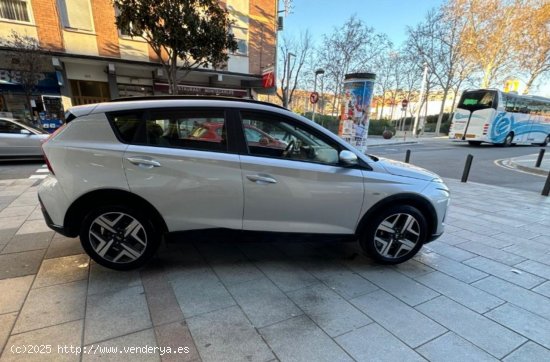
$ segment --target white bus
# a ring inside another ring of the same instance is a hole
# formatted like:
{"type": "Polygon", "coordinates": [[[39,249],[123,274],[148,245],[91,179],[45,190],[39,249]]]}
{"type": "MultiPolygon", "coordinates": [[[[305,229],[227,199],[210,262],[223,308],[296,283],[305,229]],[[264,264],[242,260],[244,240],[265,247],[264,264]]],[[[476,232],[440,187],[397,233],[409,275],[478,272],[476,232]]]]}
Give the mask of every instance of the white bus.
{"type": "Polygon", "coordinates": [[[538,96],[520,95],[489,89],[478,89],[464,92],[454,113],[449,134],[450,139],[466,141],[471,145],[478,145],[484,142],[509,146],[513,144],[533,144],[545,146],[550,142],[550,99],[538,96]]]}

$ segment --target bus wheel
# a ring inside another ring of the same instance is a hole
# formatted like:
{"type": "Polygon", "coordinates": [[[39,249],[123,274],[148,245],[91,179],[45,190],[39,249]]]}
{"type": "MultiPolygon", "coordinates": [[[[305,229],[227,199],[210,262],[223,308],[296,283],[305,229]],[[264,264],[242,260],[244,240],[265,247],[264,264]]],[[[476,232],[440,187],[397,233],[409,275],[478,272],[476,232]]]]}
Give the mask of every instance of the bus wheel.
{"type": "Polygon", "coordinates": [[[509,133],[506,137],[503,143],[504,148],[505,147],[508,147],[512,145],[513,137],[514,136],[513,133],[509,133]]]}
{"type": "Polygon", "coordinates": [[[546,147],[550,142],[550,134],[545,138],[544,142],[539,144],[539,146],[546,147]]]}
{"type": "Polygon", "coordinates": [[[482,142],[480,141],[468,141],[469,145],[472,146],[480,146],[482,142]]]}

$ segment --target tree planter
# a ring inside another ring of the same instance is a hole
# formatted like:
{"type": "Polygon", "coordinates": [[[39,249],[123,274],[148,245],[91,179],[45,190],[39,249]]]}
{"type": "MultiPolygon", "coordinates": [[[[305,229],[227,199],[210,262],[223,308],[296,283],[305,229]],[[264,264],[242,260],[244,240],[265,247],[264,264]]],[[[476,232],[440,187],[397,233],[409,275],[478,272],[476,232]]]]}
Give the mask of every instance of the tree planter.
{"type": "Polygon", "coordinates": [[[384,139],[391,139],[393,136],[393,132],[389,131],[390,130],[385,130],[382,135],[384,139]]]}

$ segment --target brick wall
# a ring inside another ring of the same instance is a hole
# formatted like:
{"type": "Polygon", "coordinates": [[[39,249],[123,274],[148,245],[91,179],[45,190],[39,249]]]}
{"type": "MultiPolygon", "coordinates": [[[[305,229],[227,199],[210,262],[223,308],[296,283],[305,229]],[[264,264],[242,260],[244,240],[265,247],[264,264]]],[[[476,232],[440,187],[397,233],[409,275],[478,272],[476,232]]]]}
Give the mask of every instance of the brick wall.
{"type": "Polygon", "coordinates": [[[31,6],[32,4],[33,13],[37,29],[38,36],[41,46],[49,50],[58,51],[63,51],[64,49],[60,20],[56,4],[56,0],[32,0],[31,6]]]}
{"type": "Polygon", "coordinates": [[[273,0],[249,0],[249,72],[252,74],[261,74],[261,70],[268,65],[275,63],[276,29],[276,11],[277,1],[273,0]]]}
{"type": "Polygon", "coordinates": [[[95,30],[97,37],[98,52],[100,56],[116,57],[120,57],[119,40],[118,30],[115,23],[115,14],[114,7],[111,0],[91,0],[92,10],[95,30]]]}

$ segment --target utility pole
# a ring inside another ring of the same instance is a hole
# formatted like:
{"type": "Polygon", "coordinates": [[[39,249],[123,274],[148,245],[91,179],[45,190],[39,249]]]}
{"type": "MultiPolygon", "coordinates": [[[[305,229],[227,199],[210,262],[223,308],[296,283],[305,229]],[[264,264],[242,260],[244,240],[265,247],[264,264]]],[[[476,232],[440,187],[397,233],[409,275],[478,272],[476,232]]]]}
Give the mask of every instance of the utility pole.
{"type": "MultiPolygon", "coordinates": [[[[322,75],[325,73],[324,69],[320,68],[315,71],[314,86],[314,93],[316,93],[317,77],[318,75],[322,75]]],[[[319,97],[317,100],[317,103],[314,103],[313,106],[312,121],[315,122],[315,119],[316,105],[319,101],[319,97]]]]}
{"type": "Polygon", "coordinates": [[[428,64],[424,62],[424,70],[420,93],[414,122],[412,131],[412,135],[415,136],[417,132],[418,122],[419,122],[420,110],[422,102],[424,95],[427,79],[428,68],[428,64]]]}
{"type": "Polygon", "coordinates": [[[289,90],[290,86],[290,77],[291,73],[290,66],[290,61],[291,57],[296,57],[296,55],[294,53],[288,52],[287,57],[287,78],[286,97],[285,95],[286,102],[286,106],[289,110],[290,105],[290,101],[289,98],[290,94],[289,90]]]}

